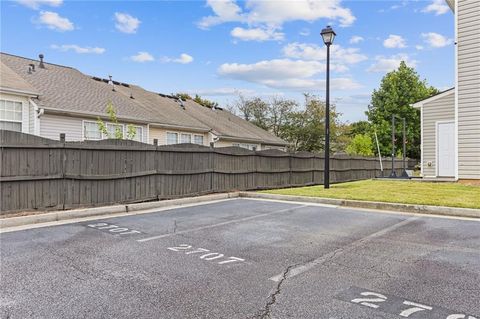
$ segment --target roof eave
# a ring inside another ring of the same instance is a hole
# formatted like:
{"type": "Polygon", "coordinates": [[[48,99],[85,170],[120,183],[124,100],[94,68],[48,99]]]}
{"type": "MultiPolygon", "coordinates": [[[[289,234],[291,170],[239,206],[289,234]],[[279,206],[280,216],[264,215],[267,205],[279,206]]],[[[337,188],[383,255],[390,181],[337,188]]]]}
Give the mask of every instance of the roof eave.
{"type": "Polygon", "coordinates": [[[40,94],[36,92],[29,91],[16,89],[4,87],[0,87],[0,92],[4,93],[8,93],[17,95],[21,95],[31,97],[36,97],[40,96],[40,94]]]}
{"type": "Polygon", "coordinates": [[[455,12],[455,0],[446,0],[447,3],[450,8],[451,8],[452,12],[455,12]]]}
{"type": "Polygon", "coordinates": [[[448,95],[456,93],[455,92],[455,88],[451,88],[434,95],[422,100],[415,103],[409,105],[415,108],[420,108],[426,103],[428,103],[444,97],[448,95]]]}
{"type": "Polygon", "coordinates": [[[289,144],[286,142],[278,142],[259,139],[251,138],[247,138],[234,136],[222,135],[217,135],[220,139],[232,141],[245,142],[250,142],[262,144],[275,145],[285,146],[289,144]]]}
{"type": "Polygon", "coordinates": [[[209,132],[212,130],[209,128],[194,127],[171,124],[155,123],[150,123],[150,127],[156,127],[166,129],[173,129],[182,131],[189,131],[205,133],[209,132]]]}

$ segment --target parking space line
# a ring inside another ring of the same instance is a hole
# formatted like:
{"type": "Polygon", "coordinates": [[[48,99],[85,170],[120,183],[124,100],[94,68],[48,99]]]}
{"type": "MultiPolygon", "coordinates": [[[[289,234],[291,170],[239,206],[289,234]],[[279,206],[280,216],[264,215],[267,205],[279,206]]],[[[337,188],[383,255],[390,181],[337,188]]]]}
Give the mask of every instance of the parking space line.
{"type": "Polygon", "coordinates": [[[258,218],[272,215],[295,210],[309,206],[307,205],[299,205],[301,206],[296,206],[267,213],[260,214],[243,218],[231,220],[215,224],[203,226],[195,228],[174,232],[176,233],[171,233],[140,239],[137,240],[137,242],[144,242],[173,236],[202,230],[231,224],[236,223],[247,221],[258,218]]]}
{"type": "Polygon", "coordinates": [[[49,222],[30,224],[5,228],[0,228],[0,234],[18,231],[54,226],[58,226],[90,221],[110,219],[132,216],[147,214],[161,213],[176,213],[180,211],[179,209],[213,204],[225,202],[238,200],[238,198],[225,198],[227,199],[212,200],[198,203],[178,204],[174,204],[170,206],[161,207],[123,213],[118,213],[102,215],[96,215],[85,217],[79,217],[49,222]]]}
{"type": "MultiPolygon", "coordinates": [[[[351,243],[347,245],[337,249],[318,258],[302,265],[291,269],[285,278],[290,278],[296,276],[305,272],[332,259],[337,256],[350,251],[356,248],[373,239],[384,235],[390,232],[415,221],[419,218],[417,217],[413,217],[394,224],[381,230],[362,238],[351,243]]],[[[284,273],[282,273],[277,275],[270,278],[269,279],[273,281],[278,282],[284,278],[284,273]]]]}

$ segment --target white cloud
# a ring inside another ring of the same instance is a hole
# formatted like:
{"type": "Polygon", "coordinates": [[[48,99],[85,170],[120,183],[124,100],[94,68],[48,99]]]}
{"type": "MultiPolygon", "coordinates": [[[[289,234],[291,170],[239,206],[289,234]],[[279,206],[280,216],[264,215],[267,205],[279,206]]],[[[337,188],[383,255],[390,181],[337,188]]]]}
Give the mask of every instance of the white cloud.
{"type": "Polygon", "coordinates": [[[147,62],[151,62],[155,60],[153,56],[149,53],[144,51],[140,51],[135,55],[131,56],[130,59],[135,62],[139,62],[142,63],[147,62]]]}
{"type": "Polygon", "coordinates": [[[57,13],[49,11],[41,11],[39,16],[37,22],[44,25],[48,28],[53,30],[62,31],[69,31],[74,30],[74,24],[67,18],[62,17],[57,13]]]}
{"type": "Polygon", "coordinates": [[[193,62],[193,57],[188,54],[184,53],[182,53],[178,58],[162,57],[161,60],[162,62],[167,63],[171,62],[175,63],[186,64],[193,62]]]}
{"type": "Polygon", "coordinates": [[[412,67],[416,67],[418,61],[412,59],[406,54],[399,54],[388,57],[382,56],[377,56],[375,59],[376,62],[367,69],[368,72],[389,72],[394,70],[399,67],[401,61],[405,61],[408,66],[412,67]]]}
{"type": "MultiPolygon", "coordinates": [[[[251,64],[226,63],[221,65],[217,71],[220,75],[228,78],[261,84],[271,88],[275,88],[297,90],[301,91],[305,90],[314,89],[324,86],[324,79],[320,80],[313,77],[325,71],[325,64],[317,61],[310,61],[283,59],[276,59],[272,60],[266,60],[251,64]]],[[[332,89],[354,89],[361,86],[351,79],[347,78],[332,79],[332,89]]]]}
{"type": "Polygon", "coordinates": [[[277,32],[273,29],[254,28],[246,29],[240,27],[236,27],[231,31],[231,35],[235,38],[239,39],[243,41],[257,41],[259,42],[271,40],[275,40],[279,41],[284,39],[284,33],[277,32]]]}
{"type": "Polygon", "coordinates": [[[306,28],[303,29],[298,33],[302,36],[309,36],[310,34],[310,30],[306,28]]]}
{"type": "MultiPolygon", "coordinates": [[[[315,60],[319,61],[326,60],[326,47],[313,44],[299,43],[295,42],[287,45],[283,48],[283,52],[286,57],[307,60],[315,60]]],[[[368,59],[366,55],[360,53],[358,48],[344,48],[339,45],[332,45],[331,50],[332,64],[338,68],[340,64],[355,64],[368,59]]]]}
{"type": "Polygon", "coordinates": [[[238,6],[234,0],[207,0],[207,4],[212,10],[215,15],[211,16],[203,17],[198,24],[199,27],[205,29],[215,25],[220,24],[226,22],[235,22],[245,21],[245,17],[242,13],[242,9],[238,6]]]}
{"type": "Polygon", "coordinates": [[[105,48],[95,47],[83,47],[73,44],[68,44],[70,45],[63,44],[65,45],[51,45],[51,48],[57,50],[64,52],[69,51],[73,51],[80,54],[89,54],[87,53],[96,54],[102,54],[106,51],[105,48]]]}
{"type": "Polygon", "coordinates": [[[421,50],[422,50],[425,48],[421,45],[416,45],[415,48],[420,51],[421,50]]]}
{"type": "Polygon", "coordinates": [[[57,7],[62,5],[63,4],[63,0],[17,0],[17,2],[24,6],[28,7],[32,9],[36,10],[40,8],[40,6],[46,6],[57,7]]]}
{"type": "Polygon", "coordinates": [[[390,36],[386,39],[385,39],[383,43],[384,47],[389,48],[405,48],[406,46],[406,42],[404,38],[398,35],[388,35],[390,36]]]}
{"type": "Polygon", "coordinates": [[[432,1],[429,5],[422,9],[422,12],[429,13],[435,13],[435,15],[441,15],[446,13],[450,11],[450,10],[449,6],[445,3],[445,0],[432,0],[432,1]]]}
{"type": "Polygon", "coordinates": [[[126,13],[115,12],[115,27],[121,32],[131,34],[136,33],[137,30],[141,22],[138,18],[132,16],[126,13]]]}
{"type": "Polygon", "coordinates": [[[341,26],[349,26],[353,24],[356,18],[349,9],[341,5],[341,0],[324,0],[320,1],[304,0],[279,0],[275,1],[253,0],[247,0],[242,9],[235,0],[207,0],[207,4],[213,11],[213,15],[204,17],[198,22],[198,26],[203,29],[227,22],[236,22],[246,24],[251,28],[261,28],[265,30],[277,30],[281,29],[284,23],[292,21],[304,21],[313,22],[319,19],[327,19],[331,21],[339,21],[341,26]]]}
{"type": "Polygon", "coordinates": [[[430,46],[435,48],[439,48],[447,46],[453,43],[453,39],[450,39],[440,34],[432,32],[428,32],[430,33],[422,33],[421,35],[424,40],[424,42],[428,44],[430,46]]]}
{"type": "Polygon", "coordinates": [[[365,40],[364,39],[364,38],[360,36],[352,36],[350,40],[349,39],[349,43],[353,44],[357,44],[365,40]]]}

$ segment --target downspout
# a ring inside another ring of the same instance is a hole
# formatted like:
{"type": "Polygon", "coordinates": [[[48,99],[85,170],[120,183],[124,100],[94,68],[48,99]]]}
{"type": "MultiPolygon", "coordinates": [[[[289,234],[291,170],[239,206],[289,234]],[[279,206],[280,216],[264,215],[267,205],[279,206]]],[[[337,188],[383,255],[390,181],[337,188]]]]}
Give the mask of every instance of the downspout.
{"type": "Polygon", "coordinates": [[[40,136],[40,116],[44,114],[44,109],[40,109],[36,103],[30,97],[29,101],[33,106],[34,112],[33,116],[33,120],[34,132],[29,132],[32,133],[35,135],[40,136]]]}

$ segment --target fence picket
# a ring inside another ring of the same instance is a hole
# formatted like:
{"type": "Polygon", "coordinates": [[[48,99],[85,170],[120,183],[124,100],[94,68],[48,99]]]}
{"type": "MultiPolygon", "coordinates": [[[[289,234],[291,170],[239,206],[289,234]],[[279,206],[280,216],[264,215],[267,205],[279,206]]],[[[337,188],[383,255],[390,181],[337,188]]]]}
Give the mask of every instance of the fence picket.
{"type": "MultiPolygon", "coordinates": [[[[323,183],[323,157],[308,152],[288,153],[277,150],[252,151],[236,147],[214,148],[189,144],[158,146],[131,141],[108,140],[77,142],[60,142],[22,133],[0,130],[0,160],[1,164],[0,173],[0,214],[30,210],[64,209],[172,198],[219,192],[300,186],[323,183]]],[[[340,182],[373,178],[380,175],[378,159],[333,155],[331,162],[331,182],[340,182]]],[[[402,163],[397,159],[395,166],[397,174],[401,173],[402,163]]],[[[415,164],[413,160],[408,160],[408,168],[415,164]]]]}

